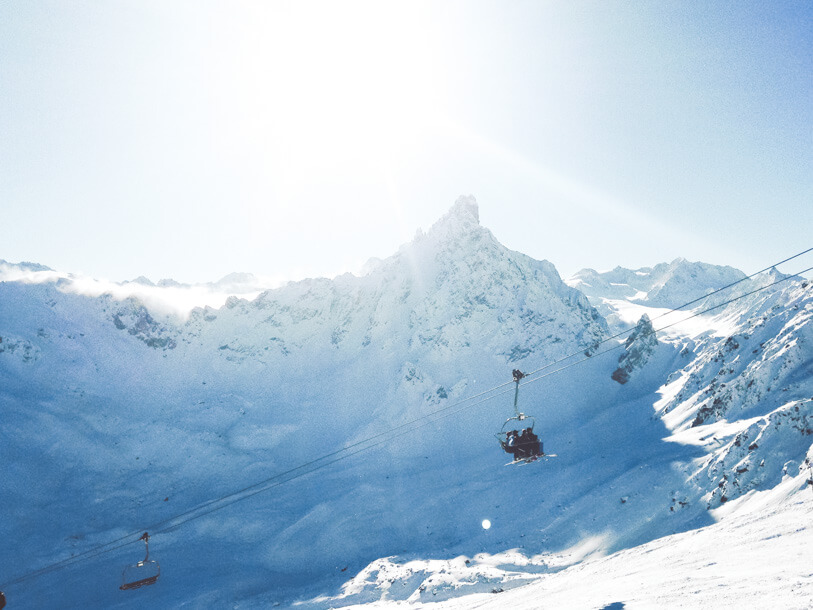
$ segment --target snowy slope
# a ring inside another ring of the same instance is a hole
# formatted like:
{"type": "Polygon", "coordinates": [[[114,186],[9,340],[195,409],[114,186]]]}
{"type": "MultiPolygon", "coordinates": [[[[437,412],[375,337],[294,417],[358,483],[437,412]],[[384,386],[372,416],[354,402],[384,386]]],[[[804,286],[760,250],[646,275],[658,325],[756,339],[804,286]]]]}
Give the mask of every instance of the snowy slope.
{"type": "MultiPolygon", "coordinates": [[[[646,511],[637,514],[648,522],[668,523],[687,515],[703,513],[718,524],[660,538],[651,543],[619,545],[627,549],[602,558],[612,549],[606,532],[584,537],[565,552],[481,554],[472,558],[464,556],[440,564],[392,559],[385,563],[371,564],[323,607],[372,599],[382,602],[372,607],[389,607],[396,598],[439,603],[437,608],[656,607],[666,604],[687,607],[741,607],[747,597],[746,607],[808,608],[813,595],[813,550],[810,525],[813,514],[813,351],[811,345],[812,285],[802,281],[724,308],[717,316],[704,316],[707,331],[692,335],[694,324],[647,346],[656,353],[653,361],[635,369],[624,384],[639,385],[665,352],[678,356],[669,364],[673,371],[653,384],[651,417],[665,422],[667,442],[702,449],[701,453],[672,461],[670,467],[677,478],[665,475],[646,492],[640,484],[623,486],[634,493],[620,496],[614,510],[604,514],[604,528],[615,529],[632,503],[648,502],[646,511]],[[732,335],[721,334],[714,329],[734,330],[732,335]]],[[[618,481],[628,482],[634,467],[602,489],[606,494],[617,493],[618,481]]],[[[654,452],[638,464],[637,469],[658,468],[654,452]]],[[[589,495],[594,503],[604,500],[598,493],[589,495]]],[[[619,418],[618,409],[629,407],[620,401],[613,409],[619,418]]],[[[650,325],[645,317],[636,333],[650,325]]],[[[633,332],[627,347],[637,343],[633,332]]],[[[621,351],[621,364],[630,351],[621,351]]]]}
{"type": "MultiPolygon", "coordinates": [[[[14,540],[8,554],[26,557],[25,567],[41,565],[43,556],[60,556],[65,539],[75,546],[106,539],[181,512],[201,502],[341,447],[382,427],[391,428],[461,397],[503,382],[507,371],[529,357],[554,358],[601,338],[607,327],[580,293],[564,285],[551,265],[506,250],[478,223],[476,203],[463,199],[426,233],[361,278],[345,276],[330,280],[308,280],[264,293],[254,301],[230,298],[222,309],[197,309],[185,320],[159,315],[134,298],[85,297],[56,282],[4,282],[2,288],[4,356],[2,406],[8,422],[6,446],[16,468],[4,492],[5,534],[14,540]],[[87,506],[76,497],[91,499],[95,522],[87,523],[87,506]],[[55,506],[63,506],[60,521],[49,520],[55,506]],[[21,520],[39,529],[37,535],[20,527],[21,520]]],[[[380,449],[369,461],[360,460],[337,474],[327,493],[312,487],[280,490],[280,497],[257,503],[257,514],[249,525],[237,520],[224,528],[251,583],[270,570],[291,590],[347,564],[361,565],[384,550],[436,548],[430,533],[448,541],[460,536],[456,523],[439,524],[437,535],[403,517],[428,522],[436,501],[427,496],[415,507],[415,490],[421,485],[450,496],[441,473],[457,460],[482,468],[481,456],[493,454],[491,433],[483,434],[483,406],[480,411],[429,427],[399,445],[380,449]],[[325,539],[320,557],[297,540],[316,531],[325,539]],[[451,423],[459,437],[454,443],[444,439],[451,423]],[[398,510],[380,515],[385,504],[398,510]],[[368,513],[375,522],[357,520],[368,513]],[[255,542],[245,554],[246,538],[255,542]]],[[[484,426],[499,428],[508,405],[492,405],[484,426]]],[[[183,558],[199,556],[203,538],[188,549],[174,539],[183,558]]]]}
{"type": "MultiPolygon", "coordinates": [[[[365,275],[307,280],[179,315],[130,293],[78,289],[78,280],[44,269],[8,269],[0,286],[0,429],[5,475],[0,482],[0,533],[6,542],[0,554],[0,586],[23,607],[265,607],[302,600],[315,607],[400,599],[456,598],[469,591],[508,590],[555,569],[712,524],[722,511],[747,497],[795,481],[786,496],[805,491],[805,459],[810,458],[810,287],[795,281],[661,334],[633,359],[626,384],[613,380],[623,348],[622,341],[596,346],[610,330],[582,293],[564,284],[551,264],[505,249],[479,222],[476,201],[462,197],[444,218],[386,260],[371,262],[365,275]],[[510,369],[535,370],[572,354],[585,361],[551,376],[531,378],[521,386],[520,407],[534,415],[546,449],[559,457],[524,467],[509,466],[493,435],[513,411],[510,369]],[[144,551],[136,543],[15,585],[6,584],[47,564],[143,529],[151,529],[151,554],[164,570],[158,584],[132,593],[117,591],[120,571],[144,551]],[[383,430],[396,430],[389,440],[357,455],[233,504],[213,504],[214,513],[186,511],[373,436],[383,430]],[[467,572],[467,589],[456,586],[448,562],[467,572]],[[504,384],[481,400],[459,402],[504,384]]],[[[658,310],[646,302],[623,302],[654,320],[658,310]]]]}
{"type": "MultiPolygon", "coordinates": [[[[514,566],[514,573],[507,573],[505,567],[518,559],[516,553],[468,558],[463,556],[444,561],[442,567],[416,561],[395,569],[390,561],[370,565],[379,572],[364,571],[344,590],[347,594],[376,577],[388,593],[386,600],[346,608],[404,608],[397,601],[399,588],[415,589],[407,580],[423,577],[425,570],[435,575],[422,581],[409,600],[422,607],[439,610],[502,609],[532,610],[551,608],[629,609],[673,607],[688,608],[781,608],[785,610],[807,610],[813,598],[813,578],[809,550],[813,543],[813,493],[788,495],[788,491],[798,489],[798,482],[789,478],[774,490],[756,495],[737,505],[735,513],[712,525],[669,536],[609,555],[591,554],[588,546],[572,549],[568,554],[544,555],[525,558],[526,563],[514,566]]],[[[341,604],[341,596],[332,602],[341,604]]]]}

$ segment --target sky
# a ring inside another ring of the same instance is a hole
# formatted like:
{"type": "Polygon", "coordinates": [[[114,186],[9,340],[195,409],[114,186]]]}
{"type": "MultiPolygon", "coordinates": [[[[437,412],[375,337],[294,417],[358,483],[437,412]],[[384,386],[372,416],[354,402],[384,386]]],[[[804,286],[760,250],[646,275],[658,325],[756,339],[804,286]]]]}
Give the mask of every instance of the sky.
{"type": "MultiPolygon", "coordinates": [[[[387,257],[446,213],[460,194],[476,196],[482,223],[507,247],[553,263],[564,278],[581,269],[640,268],[681,257],[754,271],[813,246],[813,4],[807,2],[503,1],[383,2],[120,0],[116,2],[8,0],[0,3],[0,260],[36,262],[63,271],[119,281],[142,277],[204,283],[234,272],[247,272],[281,281],[359,270],[370,257],[387,257]]],[[[789,272],[813,265],[809,257],[782,270],[789,272]]]]}

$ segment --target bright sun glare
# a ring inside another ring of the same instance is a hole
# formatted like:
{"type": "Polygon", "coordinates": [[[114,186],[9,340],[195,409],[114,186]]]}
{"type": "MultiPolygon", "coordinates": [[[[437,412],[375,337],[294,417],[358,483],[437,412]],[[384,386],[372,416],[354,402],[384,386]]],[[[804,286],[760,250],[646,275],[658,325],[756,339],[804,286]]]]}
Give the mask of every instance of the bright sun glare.
{"type": "MultiPolygon", "coordinates": [[[[221,156],[219,170],[237,177],[237,187],[224,194],[234,205],[230,213],[250,226],[254,243],[267,238],[270,227],[308,227],[308,238],[319,244],[319,231],[327,232],[326,239],[349,229],[374,232],[381,214],[400,218],[402,205],[397,184],[399,168],[410,167],[412,161],[426,157],[448,103],[447,69],[432,32],[431,7],[423,3],[337,2],[275,2],[243,4],[241,12],[223,8],[216,16],[218,32],[229,34],[209,39],[210,57],[206,59],[210,110],[214,116],[211,135],[221,156]],[[389,194],[389,201],[368,196],[372,192],[389,194]],[[343,206],[336,206],[335,190],[342,192],[343,206]]],[[[357,271],[364,261],[339,261],[336,272],[357,271]]],[[[415,226],[408,226],[400,239],[408,239],[415,226]]],[[[327,273],[323,269],[303,275],[327,273]]]]}
{"type": "Polygon", "coordinates": [[[371,2],[349,8],[343,3],[320,3],[316,11],[313,3],[263,4],[256,18],[268,27],[246,27],[245,22],[233,24],[241,61],[222,61],[220,78],[229,84],[222,89],[222,110],[236,106],[244,109],[242,142],[273,165],[286,167],[284,184],[276,184],[277,189],[293,189],[314,175],[342,175],[352,166],[356,174],[359,166],[374,171],[393,161],[394,156],[418,153],[420,133],[431,123],[440,104],[441,86],[438,69],[426,30],[426,20],[418,8],[371,2]]]}

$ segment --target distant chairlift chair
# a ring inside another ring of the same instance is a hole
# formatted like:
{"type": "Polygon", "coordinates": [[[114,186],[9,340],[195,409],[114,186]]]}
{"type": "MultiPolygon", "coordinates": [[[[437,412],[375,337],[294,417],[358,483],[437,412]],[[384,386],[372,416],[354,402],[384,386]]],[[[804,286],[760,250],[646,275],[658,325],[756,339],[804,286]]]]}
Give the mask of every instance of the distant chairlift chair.
{"type": "Polygon", "coordinates": [[[122,573],[122,581],[121,590],[137,589],[143,586],[155,584],[160,574],[160,565],[155,561],[149,559],[149,535],[146,531],[139,540],[144,540],[146,549],[146,554],[144,560],[132,565],[127,566],[122,573]]]}

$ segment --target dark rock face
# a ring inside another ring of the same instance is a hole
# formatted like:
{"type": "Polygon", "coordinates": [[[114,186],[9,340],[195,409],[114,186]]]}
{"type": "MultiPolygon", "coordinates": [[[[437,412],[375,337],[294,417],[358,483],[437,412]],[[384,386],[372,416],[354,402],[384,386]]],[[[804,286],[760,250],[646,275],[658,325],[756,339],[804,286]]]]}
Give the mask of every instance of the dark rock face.
{"type": "Polygon", "coordinates": [[[645,313],[640,319],[636,327],[626,340],[624,353],[618,359],[619,366],[612,374],[612,379],[621,384],[627,383],[632,373],[645,365],[658,342],[651,321],[645,313]]]}

